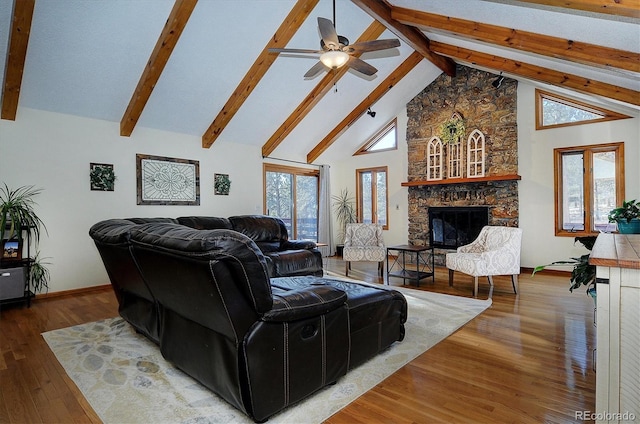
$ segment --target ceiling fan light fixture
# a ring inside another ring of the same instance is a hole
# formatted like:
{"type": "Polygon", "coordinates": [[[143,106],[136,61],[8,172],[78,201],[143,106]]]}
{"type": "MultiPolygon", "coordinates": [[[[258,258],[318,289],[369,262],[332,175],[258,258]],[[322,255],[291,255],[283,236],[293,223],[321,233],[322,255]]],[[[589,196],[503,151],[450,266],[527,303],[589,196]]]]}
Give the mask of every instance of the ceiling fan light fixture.
{"type": "Polygon", "coordinates": [[[339,68],[343,66],[347,63],[349,59],[349,55],[345,52],[338,50],[334,50],[330,51],[327,51],[321,54],[320,61],[326,66],[331,69],[335,69],[339,68]]]}

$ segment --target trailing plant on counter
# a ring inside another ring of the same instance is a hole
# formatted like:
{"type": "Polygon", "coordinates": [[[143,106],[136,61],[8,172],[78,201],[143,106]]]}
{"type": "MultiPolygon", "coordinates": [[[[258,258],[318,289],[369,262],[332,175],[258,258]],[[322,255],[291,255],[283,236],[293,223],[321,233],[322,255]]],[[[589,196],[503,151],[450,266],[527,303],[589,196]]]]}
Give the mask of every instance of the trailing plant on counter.
{"type": "Polygon", "coordinates": [[[615,223],[625,222],[629,223],[631,220],[640,218],[640,203],[635,200],[623,201],[622,207],[618,207],[611,210],[608,215],[608,219],[610,223],[617,222],[615,223]]]}
{"type": "Polygon", "coordinates": [[[579,257],[568,260],[556,261],[546,265],[542,265],[535,267],[532,276],[549,266],[560,265],[569,265],[573,266],[570,281],[570,292],[583,286],[586,286],[586,291],[588,295],[595,297],[596,266],[589,264],[589,257],[596,240],[597,236],[585,236],[583,237],[577,237],[573,240],[582,244],[589,252],[579,257]]]}

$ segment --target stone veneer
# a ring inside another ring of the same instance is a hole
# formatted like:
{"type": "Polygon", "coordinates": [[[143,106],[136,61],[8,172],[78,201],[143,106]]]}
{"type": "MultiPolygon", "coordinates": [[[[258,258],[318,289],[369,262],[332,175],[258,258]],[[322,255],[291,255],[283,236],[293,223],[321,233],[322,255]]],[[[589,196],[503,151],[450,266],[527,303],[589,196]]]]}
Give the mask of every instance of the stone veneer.
{"type": "MultiPolygon", "coordinates": [[[[463,116],[466,127],[466,134],[464,140],[466,158],[466,137],[476,128],[485,134],[485,176],[517,174],[517,81],[506,78],[498,90],[491,85],[498,75],[458,65],[454,78],[442,74],[407,104],[408,182],[426,180],[426,145],[430,138],[438,134],[439,126],[456,112],[463,116]]],[[[409,243],[423,245],[429,240],[428,208],[432,206],[487,206],[489,210],[489,225],[518,226],[518,181],[491,181],[409,187],[409,243]]],[[[438,251],[435,263],[444,265],[444,251],[438,251]]],[[[466,160],[463,166],[463,177],[466,177],[466,160]]]]}

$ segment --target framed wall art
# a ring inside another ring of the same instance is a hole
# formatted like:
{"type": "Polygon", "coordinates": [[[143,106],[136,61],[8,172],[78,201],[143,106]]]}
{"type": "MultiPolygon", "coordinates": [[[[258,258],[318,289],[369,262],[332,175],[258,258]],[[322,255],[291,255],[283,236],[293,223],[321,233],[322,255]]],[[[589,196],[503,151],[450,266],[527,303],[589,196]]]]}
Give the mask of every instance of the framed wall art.
{"type": "Polygon", "coordinates": [[[113,164],[90,163],[90,186],[91,190],[104,191],[114,191],[114,186],[116,177],[114,172],[114,168],[113,164]]]}
{"type": "Polygon", "coordinates": [[[140,154],[136,154],[137,205],[200,205],[199,167],[199,161],[140,154]]]}
{"type": "Polygon", "coordinates": [[[229,195],[231,182],[228,174],[219,174],[215,173],[214,176],[214,195],[229,195]]]}

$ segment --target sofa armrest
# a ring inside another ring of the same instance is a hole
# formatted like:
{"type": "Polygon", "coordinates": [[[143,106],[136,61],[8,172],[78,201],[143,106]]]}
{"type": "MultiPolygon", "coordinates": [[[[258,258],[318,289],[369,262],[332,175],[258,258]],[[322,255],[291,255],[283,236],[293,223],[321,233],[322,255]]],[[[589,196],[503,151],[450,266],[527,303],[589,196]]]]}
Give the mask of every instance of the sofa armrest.
{"type": "Polygon", "coordinates": [[[308,250],[315,249],[317,246],[315,242],[310,240],[287,240],[282,242],[281,246],[281,250],[308,250]]]}
{"type": "Polygon", "coordinates": [[[277,292],[273,293],[273,308],[262,315],[263,321],[280,322],[285,322],[305,319],[310,317],[322,315],[341,307],[346,303],[347,297],[346,292],[328,285],[321,284],[315,285],[313,284],[308,287],[301,289],[277,292]]]}

